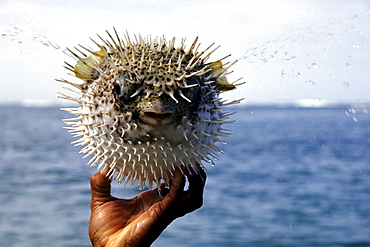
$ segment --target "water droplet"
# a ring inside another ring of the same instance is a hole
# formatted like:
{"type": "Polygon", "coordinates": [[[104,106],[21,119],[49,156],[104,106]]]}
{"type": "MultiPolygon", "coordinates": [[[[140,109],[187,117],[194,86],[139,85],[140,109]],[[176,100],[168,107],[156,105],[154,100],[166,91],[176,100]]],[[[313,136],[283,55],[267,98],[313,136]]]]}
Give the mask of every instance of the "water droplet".
{"type": "Polygon", "coordinates": [[[343,81],[343,86],[347,87],[348,88],[352,87],[351,86],[349,82],[345,81],[343,81]]]}
{"type": "Polygon", "coordinates": [[[357,118],[353,116],[353,121],[357,123],[358,122],[357,118]]]}
{"type": "Polygon", "coordinates": [[[285,77],[286,73],[285,74],[285,70],[281,70],[281,77],[285,77]]]}
{"type": "Polygon", "coordinates": [[[312,63],[311,66],[312,68],[317,69],[318,67],[319,66],[315,63],[312,63]]]}
{"type": "Polygon", "coordinates": [[[297,78],[301,78],[301,73],[297,72],[296,76],[297,78]]]}
{"type": "Polygon", "coordinates": [[[346,62],[346,66],[349,70],[350,69],[352,68],[351,64],[347,63],[346,62]]]}
{"type": "Polygon", "coordinates": [[[360,48],[360,46],[355,44],[354,46],[353,44],[353,48],[360,48]]]}
{"type": "Polygon", "coordinates": [[[352,108],[347,108],[348,112],[351,113],[355,114],[356,112],[356,110],[352,108]]]}
{"type": "Polygon", "coordinates": [[[311,85],[315,86],[316,84],[314,81],[310,80],[307,82],[311,85]]]}
{"type": "Polygon", "coordinates": [[[331,74],[330,73],[330,78],[335,79],[335,75],[331,74]]]}
{"type": "Polygon", "coordinates": [[[291,56],[291,57],[286,59],[286,61],[293,61],[297,58],[295,56],[291,56]]]}

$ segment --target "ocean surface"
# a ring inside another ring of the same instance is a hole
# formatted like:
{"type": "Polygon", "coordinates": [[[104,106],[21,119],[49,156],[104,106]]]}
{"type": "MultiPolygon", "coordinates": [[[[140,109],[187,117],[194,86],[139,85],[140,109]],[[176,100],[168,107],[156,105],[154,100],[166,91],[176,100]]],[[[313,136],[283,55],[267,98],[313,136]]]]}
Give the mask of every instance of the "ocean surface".
{"type": "MultiPolygon", "coordinates": [[[[226,126],[235,133],[224,140],[230,143],[222,146],[224,152],[214,166],[208,165],[204,204],[202,208],[175,221],[167,228],[153,246],[292,246],[370,246],[370,115],[365,108],[353,109],[346,108],[326,109],[279,108],[237,108],[238,113],[233,117],[238,123],[226,126]]],[[[0,246],[91,246],[87,233],[90,210],[89,177],[97,171],[88,167],[76,148],[69,143],[74,139],[63,129],[64,123],[60,120],[72,116],[55,108],[37,108],[13,106],[0,106],[0,246]]],[[[113,193],[117,197],[130,198],[139,193],[137,189],[126,188],[114,182],[113,193]]]]}

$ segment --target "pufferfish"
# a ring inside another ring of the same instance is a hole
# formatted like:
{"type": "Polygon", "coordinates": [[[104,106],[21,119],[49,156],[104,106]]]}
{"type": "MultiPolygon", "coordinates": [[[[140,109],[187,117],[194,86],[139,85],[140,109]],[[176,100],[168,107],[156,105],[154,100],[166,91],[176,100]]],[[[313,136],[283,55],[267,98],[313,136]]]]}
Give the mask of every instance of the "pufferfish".
{"type": "Polygon", "coordinates": [[[66,68],[74,73],[75,77],[81,79],[83,83],[76,83],[62,79],[58,80],[73,86],[78,97],[73,97],[60,93],[60,97],[77,102],[80,107],[61,109],[78,116],[64,121],[71,127],[65,127],[79,139],[72,143],[82,147],[80,153],[85,154],[84,158],[93,155],[88,163],[92,166],[98,165],[98,169],[109,167],[108,176],[133,187],[137,180],[139,189],[147,185],[152,188],[154,182],[158,187],[163,181],[168,187],[174,171],[177,166],[181,171],[185,168],[192,173],[196,173],[205,168],[202,162],[213,163],[222,151],[216,144],[221,138],[230,134],[228,130],[221,127],[224,123],[230,123],[229,116],[234,112],[222,112],[226,106],[239,103],[240,99],[230,102],[223,101],[218,95],[222,92],[234,89],[239,83],[228,83],[226,77],[227,71],[235,62],[222,65],[222,59],[212,62],[207,62],[210,56],[218,47],[212,48],[213,44],[200,53],[197,37],[188,50],[185,46],[185,38],[181,42],[180,47],[175,48],[175,38],[168,41],[163,37],[154,39],[135,35],[133,40],[127,33],[122,40],[114,29],[115,38],[107,31],[109,39],[104,39],[98,36],[102,43],[100,44],[92,40],[98,47],[97,52],[84,47],[75,48],[79,55],[69,50],[78,60],[75,66],[66,63],[66,68]]]}

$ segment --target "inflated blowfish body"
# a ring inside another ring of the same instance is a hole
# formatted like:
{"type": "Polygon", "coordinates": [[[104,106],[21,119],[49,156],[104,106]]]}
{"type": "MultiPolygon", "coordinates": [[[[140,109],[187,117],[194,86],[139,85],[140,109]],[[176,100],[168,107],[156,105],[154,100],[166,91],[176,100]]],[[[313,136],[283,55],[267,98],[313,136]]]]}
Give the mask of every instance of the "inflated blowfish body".
{"type": "Polygon", "coordinates": [[[219,92],[235,89],[235,83],[229,84],[225,76],[226,71],[233,63],[224,68],[220,60],[208,63],[206,62],[212,52],[209,47],[203,52],[197,52],[199,45],[196,38],[189,50],[185,50],[184,39],[179,48],[175,48],[175,38],[168,42],[163,38],[153,40],[140,37],[131,40],[127,34],[122,41],[116,33],[115,39],[108,33],[110,40],[102,40],[102,44],[96,43],[100,50],[95,52],[81,46],[85,50],[91,54],[87,55],[76,48],[82,55],[82,57],[71,51],[79,60],[75,66],[68,65],[68,69],[74,72],[75,76],[83,80],[82,85],[64,80],[58,80],[74,86],[78,91],[79,97],[75,98],[62,94],[60,97],[78,102],[79,108],[63,109],[76,115],[76,118],[64,120],[69,126],[70,132],[81,138],[74,142],[83,147],[80,152],[92,157],[88,164],[100,167],[110,166],[109,176],[113,179],[124,180],[132,186],[138,179],[138,187],[141,188],[147,184],[151,189],[154,181],[158,187],[162,181],[168,186],[176,166],[182,169],[186,167],[192,172],[196,173],[203,168],[202,161],[213,163],[221,149],[214,143],[220,141],[220,137],[228,135],[220,126],[228,121],[228,114],[221,111],[226,106],[240,101],[226,103],[220,100],[219,92]]]}

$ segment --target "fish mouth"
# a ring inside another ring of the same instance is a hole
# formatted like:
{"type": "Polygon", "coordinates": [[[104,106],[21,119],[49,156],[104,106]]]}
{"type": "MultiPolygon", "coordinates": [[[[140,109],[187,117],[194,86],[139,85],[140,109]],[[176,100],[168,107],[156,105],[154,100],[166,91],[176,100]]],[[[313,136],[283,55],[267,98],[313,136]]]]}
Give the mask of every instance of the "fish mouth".
{"type": "Polygon", "coordinates": [[[140,119],[145,123],[152,125],[156,125],[156,126],[169,124],[170,123],[174,120],[174,114],[171,112],[167,112],[155,110],[145,110],[147,111],[142,111],[140,114],[140,119]]]}

